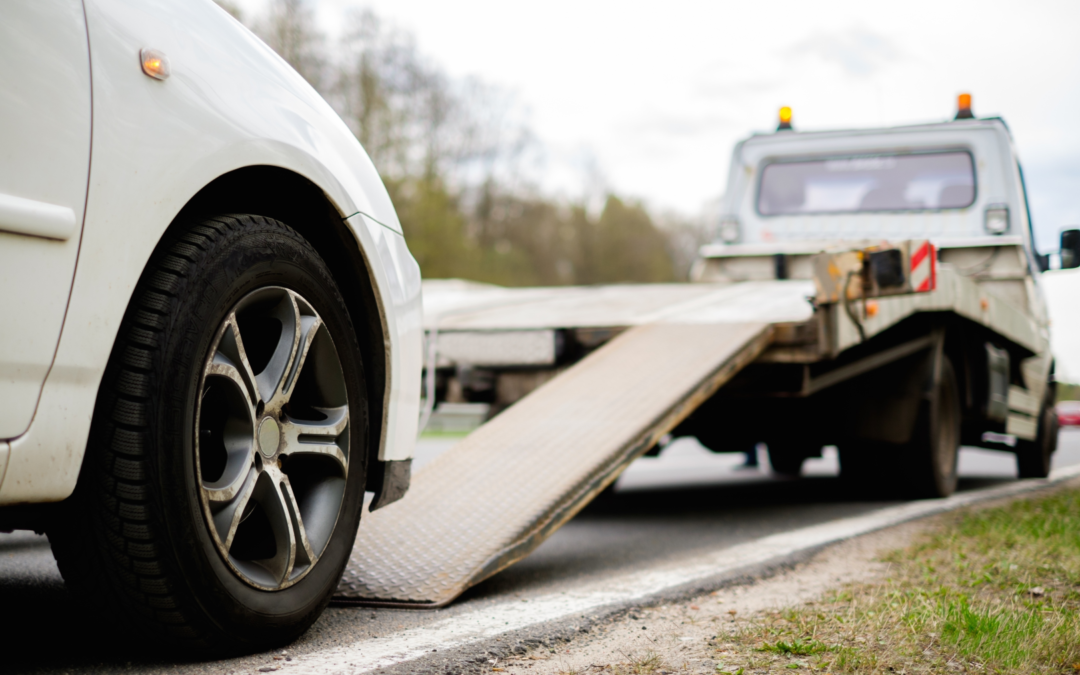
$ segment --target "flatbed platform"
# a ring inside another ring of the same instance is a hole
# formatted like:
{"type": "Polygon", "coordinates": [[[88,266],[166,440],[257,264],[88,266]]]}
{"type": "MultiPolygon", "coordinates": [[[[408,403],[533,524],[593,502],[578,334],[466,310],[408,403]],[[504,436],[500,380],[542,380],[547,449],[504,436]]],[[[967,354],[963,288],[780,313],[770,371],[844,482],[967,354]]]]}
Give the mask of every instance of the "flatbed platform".
{"type": "MultiPolygon", "coordinates": [[[[949,311],[990,328],[1022,349],[1038,353],[1045,338],[1039,326],[1009,301],[971,279],[943,265],[933,292],[879,298],[874,316],[865,313],[860,324],[836,305],[813,307],[814,281],[798,280],[512,289],[450,281],[425,287],[425,327],[431,343],[438,340],[438,366],[462,364],[494,368],[548,368],[553,377],[490,420],[416,474],[406,498],[363,517],[353,553],[334,600],[341,604],[417,607],[442,607],[473,585],[526,556],[612,482],[630,462],[645,453],[739,371],[757,359],[825,361],[917,313],[949,311]],[[558,331],[598,331],[597,347],[577,363],[556,368],[558,331]],[[809,335],[810,347],[784,347],[809,335]]],[[[1024,375],[1036,386],[1010,393],[1010,427],[1033,437],[1033,414],[1019,403],[1042,393],[1036,368],[1024,368],[1024,375]]],[[[925,347],[923,338],[895,348],[902,351],[925,347]]],[[[844,367],[858,373],[872,366],[860,362],[844,367]]]]}

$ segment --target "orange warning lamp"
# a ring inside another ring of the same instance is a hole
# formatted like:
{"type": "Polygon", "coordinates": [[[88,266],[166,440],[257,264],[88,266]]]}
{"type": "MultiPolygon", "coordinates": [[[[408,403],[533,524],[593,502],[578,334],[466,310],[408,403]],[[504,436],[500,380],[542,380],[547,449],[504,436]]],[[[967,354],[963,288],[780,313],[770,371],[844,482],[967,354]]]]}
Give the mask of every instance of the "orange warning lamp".
{"type": "Polygon", "coordinates": [[[972,98],[970,94],[966,93],[961,93],[958,97],[957,111],[955,119],[973,119],[974,117],[972,110],[972,98]]]}
{"type": "Polygon", "coordinates": [[[140,50],[140,60],[143,72],[150,77],[159,80],[166,80],[170,75],[169,61],[163,53],[157,50],[144,48],[140,50]]]}
{"type": "Polygon", "coordinates": [[[779,122],[777,130],[791,130],[792,128],[791,122],[792,118],[792,109],[788,106],[782,106],[779,111],[779,122]]]}

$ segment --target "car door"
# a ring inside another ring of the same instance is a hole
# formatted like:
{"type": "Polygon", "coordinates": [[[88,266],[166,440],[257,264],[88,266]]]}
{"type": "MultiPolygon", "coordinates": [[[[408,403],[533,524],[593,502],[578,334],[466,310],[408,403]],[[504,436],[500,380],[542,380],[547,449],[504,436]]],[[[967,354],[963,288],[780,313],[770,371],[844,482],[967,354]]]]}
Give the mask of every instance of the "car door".
{"type": "Polygon", "coordinates": [[[0,7],[0,440],[20,436],[30,425],[44,381],[49,372],[64,319],[78,253],[86,196],[91,147],[91,88],[87,32],[82,0],[5,0],[0,7]]]}

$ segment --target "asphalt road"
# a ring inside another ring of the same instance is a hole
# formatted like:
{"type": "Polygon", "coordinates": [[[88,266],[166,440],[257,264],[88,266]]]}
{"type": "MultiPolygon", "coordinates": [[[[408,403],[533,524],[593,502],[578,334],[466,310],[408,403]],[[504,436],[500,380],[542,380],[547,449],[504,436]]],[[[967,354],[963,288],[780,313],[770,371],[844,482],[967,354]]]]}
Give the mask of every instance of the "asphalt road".
{"type": "MultiPolygon", "coordinates": [[[[898,502],[869,501],[845,492],[836,477],[838,467],[834,452],[807,463],[804,478],[792,480],[771,476],[767,469],[740,469],[741,456],[712,455],[690,440],[678,440],[658,458],[639,459],[620,479],[614,491],[588,508],[523,561],[471,590],[449,608],[437,611],[381,610],[331,607],[305,636],[289,647],[287,657],[301,659],[313,653],[365,639],[374,639],[515,599],[567,591],[604,576],[679,559],[706,550],[743,543],[767,535],[875,510],[898,502]]],[[[138,646],[124,641],[92,611],[77,606],[66,592],[44,537],[23,532],[0,535],[0,605],[4,621],[0,672],[141,672],[198,673],[257,672],[259,668],[283,664],[268,654],[212,663],[161,663],[138,653],[138,646]]],[[[961,491],[979,490],[1014,480],[1015,464],[1012,455],[965,448],[960,459],[961,491]]],[[[1080,429],[1063,430],[1054,466],[1080,465],[1080,429]]],[[[448,448],[455,439],[424,439],[418,452],[418,465],[448,448]]]]}

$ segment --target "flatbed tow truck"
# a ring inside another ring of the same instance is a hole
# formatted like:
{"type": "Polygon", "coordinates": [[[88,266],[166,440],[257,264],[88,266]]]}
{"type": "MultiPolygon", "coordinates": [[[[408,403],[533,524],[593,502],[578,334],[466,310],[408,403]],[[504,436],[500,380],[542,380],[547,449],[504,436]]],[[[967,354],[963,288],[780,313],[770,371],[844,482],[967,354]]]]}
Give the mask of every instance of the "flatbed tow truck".
{"type": "MultiPolygon", "coordinates": [[[[764,442],[774,471],[793,475],[826,445],[838,446],[842,477],[868,489],[915,497],[944,497],[955,489],[959,445],[973,445],[1016,453],[1020,477],[1046,477],[1056,441],[1048,319],[1038,280],[1050,260],[1035,251],[1021,169],[1004,121],[972,117],[969,98],[962,97],[956,121],[895,128],[809,133],[791,131],[790,110],[782,110],[778,132],[751,136],[734,148],[718,242],[704,247],[690,275],[693,283],[546,288],[506,288],[449,280],[425,284],[428,400],[485,400],[499,413],[416,474],[407,498],[364,516],[351,561],[335,597],[339,603],[408,607],[442,607],[468,588],[527,555],[616,479],[632,460],[658,450],[664,437],[690,435],[715,452],[743,452],[764,442]]],[[[1059,267],[1080,267],[1080,231],[1064,231],[1059,267]]]]}

